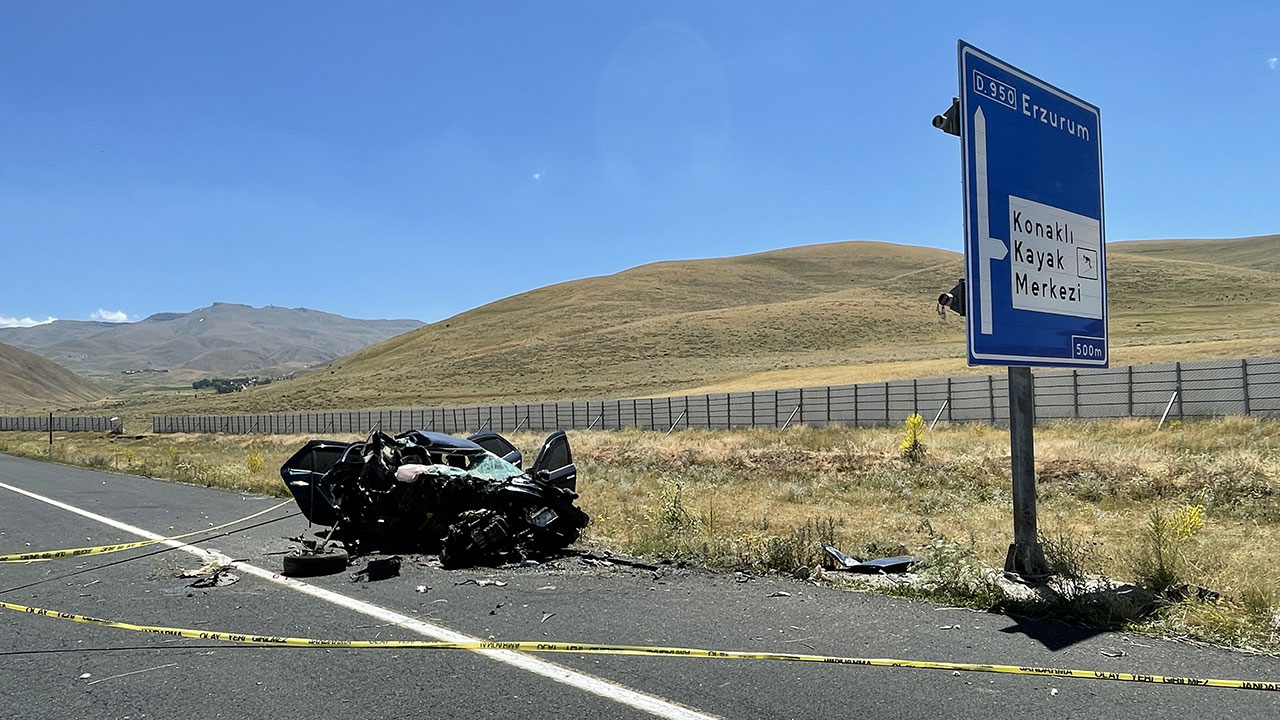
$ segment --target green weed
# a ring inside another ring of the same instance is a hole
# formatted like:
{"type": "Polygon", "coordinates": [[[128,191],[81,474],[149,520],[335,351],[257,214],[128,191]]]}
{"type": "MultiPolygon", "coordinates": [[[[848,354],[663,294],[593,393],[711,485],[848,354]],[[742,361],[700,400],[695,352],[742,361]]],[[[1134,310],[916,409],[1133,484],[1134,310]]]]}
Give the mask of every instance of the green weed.
{"type": "Polygon", "coordinates": [[[1185,505],[1172,509],[1153,508],[1148,514],[1145,523],[1139,530],[1138,543],[1130,555],[1135,577],[1148,588],[1159,593],[1165,593],[1174,588],[1192,581],[1196,571],[1195,538],[1204,525],[1204,509],[1202,505],[1185,505]]]}

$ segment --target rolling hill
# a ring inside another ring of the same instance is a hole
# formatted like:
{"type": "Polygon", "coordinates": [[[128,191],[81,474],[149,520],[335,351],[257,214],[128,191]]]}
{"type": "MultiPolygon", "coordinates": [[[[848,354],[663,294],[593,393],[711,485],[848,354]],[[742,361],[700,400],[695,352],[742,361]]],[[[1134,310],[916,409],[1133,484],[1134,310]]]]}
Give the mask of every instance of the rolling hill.
{"type": "MultiPolygon", "coordinates": [[[[796,386],[989,371],[965,366],[962,324],[953,316],[942,322],[935,311],[935,298],[962,274],[962,255],[938,249],[870,242],[845,242],[793,248],[739,257],[650,264],[610,275],[549,286],[494,302],[364,349],[305,376],[230,396],[185,399],[153,407],[156,412],[205,412],[430,406],[439,404],[610,397],[796,386]]],[[[1280,276],[1255,255],[1258,239],[1109,244],[1110,318],[1115,364],[1280,353],[1280,276]],[[1238,264],[1208,262],[1218,254],[1237,259],[1238,264]]]]}
{"type": "MultiPolygon", "coordinates": [[[[165,380],[189,380],[193,377],[282,374],[325,362],[423,325],[417,320],[373,320],[353,319],[313,310],[275,307],[256,308],[245,305],[218,303],[186,313],[160,313],[130,324],[59,320],[42,326],[0,329],[0,341],[31,351],[91,377],[109,378],[118,390],[122,372],[150,369],[168,370],[179,374],[165,380]]],[[[155,373],[133,376],[135,380],[156,379],[155,373]]]]}
{"type": "Polygon", "coordinates": [[[104,390],[53,362],[27,351],[0,343],[0,408],[35,408],[56,409],[85,404],[102,398],[107,394],[104,390]]]}
{"type": "Polygon", "coordinates": [[[1280,234],[1232,239],[1172,240],[1145,240],[1108,243],[1109,252],[1138,255],[1150,258],[1179,260],[1224,265],[1280,273],[1280,234]]]}

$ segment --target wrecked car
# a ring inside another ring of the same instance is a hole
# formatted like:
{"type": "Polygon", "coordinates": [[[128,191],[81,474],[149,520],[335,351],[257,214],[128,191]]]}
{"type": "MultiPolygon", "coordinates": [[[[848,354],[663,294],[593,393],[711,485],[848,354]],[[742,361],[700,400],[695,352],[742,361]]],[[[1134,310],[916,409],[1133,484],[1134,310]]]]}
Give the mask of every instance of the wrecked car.
{"type": "Polygon", "coordinates": [[[522,454],[507,439],[492,431],[481,431],[465,439],[416,429],[393,437],[375,430],[364,442],[347,443],[330,440],[311,440],[281,466],[281,477],[309,522],[330,527],[330,534],[352,550],[397,548],[439,553],[443,566],[453,567],[537,558],[554,553],[576,541],[589,521],[588,515],[576,506],[576,470],[566,434],[560,430],[546,439],[529,471],[522,470],[522,454]]]}

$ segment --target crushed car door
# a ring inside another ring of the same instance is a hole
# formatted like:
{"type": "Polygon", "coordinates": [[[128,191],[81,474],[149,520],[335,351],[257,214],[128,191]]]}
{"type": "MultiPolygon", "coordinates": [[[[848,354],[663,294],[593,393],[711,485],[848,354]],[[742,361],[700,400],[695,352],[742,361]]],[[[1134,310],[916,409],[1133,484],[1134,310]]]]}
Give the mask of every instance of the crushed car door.
{"type": "Polygon", "coordinates": [[[316,486],[318,482],[338,461],[351,444],[324,440],[312,440],[287,460],[280,468],[281,477],[292,494],[299,507],[310,522],[331,526],[336,518],[332,507],[324,495],[316,486]]]}
{"type": "Polygon", "coordinates": [[[513,444],[497,433],[491,430],[482,430],[466,438],[506,461],[522,469],[522,454],[513,444]]]}
{"type": "Polygon", "coordinates": [[[562,431],[558,431],[547,438],[540,450],[531,469],[530,474],[537,479],[541,471],[547,471],[546,481],[552,485],[576,491],[576,467],[573,462],[572,455],[566,433],[562,431]]]}

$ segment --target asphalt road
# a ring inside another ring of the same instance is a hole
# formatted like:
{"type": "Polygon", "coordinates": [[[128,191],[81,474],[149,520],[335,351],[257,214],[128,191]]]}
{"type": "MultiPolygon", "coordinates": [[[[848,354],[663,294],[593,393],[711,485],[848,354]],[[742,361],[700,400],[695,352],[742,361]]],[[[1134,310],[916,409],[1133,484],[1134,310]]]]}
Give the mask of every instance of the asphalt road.
{"type": "MultiPolygon", "coordinates": [[[[0,600],[135,623],[259,634],[346,639],[447,639],[552,640],[1058,667],[1147,674],[1279,681],[1280,659],[948,608],[774,578],[750,578],[690,569],[599,567],[574,557],[533,568],[442,570],[417,557],[406,558],[399,578],[354,583],[348,573],[300,583],[275,576],[287,539],[307,529],[290,505],[254,521],[281,520],[196,544],[241,561],[238,583],[198,590],[174,574],[203,562],[188,550],[155,546],[115,554],[0,567],[0,600]],[[506,585],[476,585],[478,579],[501,580],[506,585]]],[[[532,720],[573,717],[756,718],[1035,718],[1280,717],[1280,693],[1059,678],[765,661],[432,651],[257,648],[145,635],[0,610],[0,718],[250,718],[523,717],[532,720]]],[[[278,500],[0,456],[0,520],[0,553],[134,541],[139,535],[104,523],[108,520],[166,536],[220,523],[272,506],[278,500]]]]}

